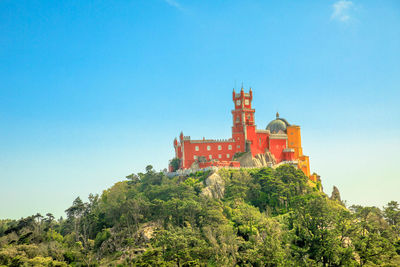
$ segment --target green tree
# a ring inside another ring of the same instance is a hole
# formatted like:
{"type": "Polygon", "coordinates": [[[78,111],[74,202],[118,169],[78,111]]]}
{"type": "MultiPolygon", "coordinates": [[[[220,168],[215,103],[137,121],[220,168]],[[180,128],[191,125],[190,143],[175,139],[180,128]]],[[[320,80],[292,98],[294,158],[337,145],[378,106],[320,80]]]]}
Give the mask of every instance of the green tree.
{"type": "Polygon", "coordinates": [[[173,158],[170,163],[171,167],[172,165],[172,170],[173,172],[177,171],[180,167],[181,162],[179,158],[173,158]]]}
{"type": "Polygon", "coordinates": [[[376,207],[372,207],[352,206],[351,209],[356,219],[355,224],[357,228],[355,233],[352,238],[356,251],[360,258],[360,265],[373,264],[382,265],[383,263],[392,261],[396,256],[396,250],[394,245],[395,241],[395,237],[390,226],[385,220],[382,211],[376,207]]]}
{"type": "Polygon", "coordinates": [[[289,229],[291,229],[293,234],[293,252],[299,263],[306,265],[321,264],[324,266],[336,266],[351,265],[355,263],[352,258],[352,247],[344,245],[341,241],[344,239],[337,227],[338,216],[342,208],[333,206],[330,201],[324,196],[322,196],[317,193],[307,195],[296,197],[293,208],[289,215],[289,229]]]}

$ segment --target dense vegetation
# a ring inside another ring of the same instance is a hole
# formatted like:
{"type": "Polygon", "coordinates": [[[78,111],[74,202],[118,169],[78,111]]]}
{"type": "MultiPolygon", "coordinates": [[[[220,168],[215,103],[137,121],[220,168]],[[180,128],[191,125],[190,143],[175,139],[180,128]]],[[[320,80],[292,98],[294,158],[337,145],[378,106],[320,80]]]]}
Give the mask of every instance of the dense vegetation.
{"type": "Polygon", "coordinates": [[[52,214],[43,215],[38,214],[18,220],[0,220],[0,265],[15,266],[221,266],[400,266],[400,208],[397,202],[391,202],[381,210],[376,207],[353,206],[347,209],[337,197],[329,198],[299,170],[284,165],[274,170],[270,168],[231,170],[222,169],[218,173],[224,183],[225,194],[221,199],[204,196],[203,192],[209,172],[199,172],[187,177],[177,177],[169,178],[148,166],[145,173],[128,175],[126,181],[119,182],[99,196],[91,194],[85,203],[78,197],[66,211],[66,219],[55,220],[52,214]]]}

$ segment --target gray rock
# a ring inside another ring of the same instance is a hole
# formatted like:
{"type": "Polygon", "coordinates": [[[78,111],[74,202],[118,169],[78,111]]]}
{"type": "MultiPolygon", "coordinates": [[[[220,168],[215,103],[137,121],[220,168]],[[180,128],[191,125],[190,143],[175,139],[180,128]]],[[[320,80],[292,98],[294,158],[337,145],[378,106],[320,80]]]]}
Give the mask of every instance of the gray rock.
{"type": "Polygon", "coordinates": [[[259,167],[272,166],[276,164],[276,161],[273,155],[268,151],[264,154],[258,154],[254,157],[253,158],[251,152],[247,152],[242,155],[238,158],[237,159],[240,163],[241,167],[259,167]]]}
{"type": "Polygon", "coordinates": [[[202,191],[202,195],[218,199],[220,199],[224,197],[225,187],[225,181],[215,172],[206,178],[205,182],[206,186],[202,191]]]}
{"type": "Polygon", "coordinates": [[[337,187],[335,186],[333,186],[333,189],[330,199],[340,201],[338,202],[342,202],[341,200],[340,193],[337,187]]]}

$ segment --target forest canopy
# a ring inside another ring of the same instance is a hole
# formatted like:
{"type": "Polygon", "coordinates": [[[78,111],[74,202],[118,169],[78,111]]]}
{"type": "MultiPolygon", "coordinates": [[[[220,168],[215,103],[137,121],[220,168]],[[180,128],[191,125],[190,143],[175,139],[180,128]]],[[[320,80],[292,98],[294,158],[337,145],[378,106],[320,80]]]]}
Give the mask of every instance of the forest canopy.
{"type": "Polygon", "coordinates": [[[356,206],[346,207],[337,192],[330,198],[322,192],[320,184],[313,183],[300,171],[291,166],[283,165],[277,168],[231,169],[220,169],[215,175],[210,171],[200,171],[187,176],[168,177],[165,173],[156,171],[149,165],[144,173],[128,175],[125,180],[115,184],[100,195],[89,195],[87,202],[77,197],[66,210],[66,218],[55,219],[51,212],[45,215],[37,214],[18,220],[0,220],[0,265],[11,266],[209,266],[400,266],[400,209],[398,201],[391,201],[384,208],[356,206]]]}

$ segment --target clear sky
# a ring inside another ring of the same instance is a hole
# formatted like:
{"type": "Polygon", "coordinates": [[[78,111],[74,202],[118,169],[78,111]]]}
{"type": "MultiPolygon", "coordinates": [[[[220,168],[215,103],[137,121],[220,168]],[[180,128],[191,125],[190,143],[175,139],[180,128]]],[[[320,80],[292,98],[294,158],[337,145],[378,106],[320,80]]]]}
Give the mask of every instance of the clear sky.
{"type": "Polygon", "coordinates": [[[321,175],[325,192],[330,193],[335,184],[349,204],[374,205],[381,207],[391,200],[400,200],[400,1],[204,1],[165,0],[119,1],[22,1],[0,0],[0,218],[18,218],[38,212],[62,215],[78,195],[87,200],[88,193],[99,193],[132,172],[142,171],[149,163],[159,170],[163,169],[174,155],[172,141],[182,131],[193,138],[230,138],[231,132],[232,87],[240,88],[242,81],[246,89],[253,88],[256,125],[264,129],[277,111],[291,123],[301,125],[304,154],[310,155],[311,169],[321,175]]]}

